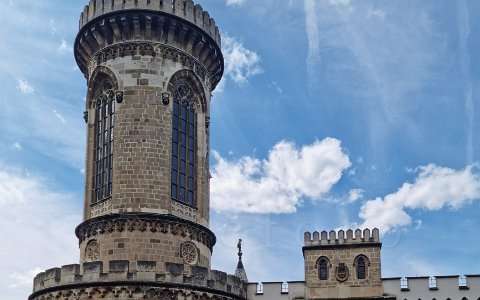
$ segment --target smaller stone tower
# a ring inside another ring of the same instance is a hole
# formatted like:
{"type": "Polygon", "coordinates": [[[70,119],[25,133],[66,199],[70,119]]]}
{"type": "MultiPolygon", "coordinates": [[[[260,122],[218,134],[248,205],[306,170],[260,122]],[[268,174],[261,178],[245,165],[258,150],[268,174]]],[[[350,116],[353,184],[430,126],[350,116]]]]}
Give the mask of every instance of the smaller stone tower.
{"type": "Polygon", "coordinates": [[[354,232],[351,230],[343,231],[317,232],[313,232],[313,240],[310,232],[305,232],[305,244],[303,250],[305,265],[305,284],[306,288],[305,299],[383,299],[383,289],[381,279],[381,264],[380,255],[381,243],[379,237],[379,230],[374,228],[372,232],[367,228],[363,232],[358,229],[354,232]]]}

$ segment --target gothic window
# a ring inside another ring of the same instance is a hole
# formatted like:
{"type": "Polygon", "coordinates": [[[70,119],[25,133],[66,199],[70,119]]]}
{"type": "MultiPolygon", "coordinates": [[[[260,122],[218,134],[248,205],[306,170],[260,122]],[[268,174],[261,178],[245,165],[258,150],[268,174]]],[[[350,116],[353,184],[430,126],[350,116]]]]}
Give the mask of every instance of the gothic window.
{"type": "Polygon", "coordinates": [[[94,159],[95,163],[94,170],[94,198],[92,202],[96,202],[101,201],[111,196],[112,192],[113,151],[114,145],[113,133],[114,129],[115,99],[112,82],[106,81],[102,85],[101,92],[96,100],[95,125],[95,140],[94,159]]]}
{"type": "Polygon", "coordinates": [[[356,269],[357,279],[366,279],[368,275],[368,267],[370,264],[369,259],[364,255],[360,255],[355,258],[355,260],[354,265],[356,269]]]}
{"type": "Polygon", "coordinates": [[[357,273],[358,279],[366,279],[366,265],[365,258],[361,257],[357,259],[357,273]]]}
{"type": "Polygon", "coordinates": [[[328,270],[330,265],[329,259],[323,256],[317,260],[317,264],[316,266],[318,269],[318,275],[320,280],[328,280],[329,272],[328,270]]]}
{"type": "Polygon", "coordinates": [[[195,199],[196,181],[196,117],[194,96],[191,88],[187,81],[180,80],[176,82],[173,94],[172,132],[172,155],[171,190],[171,198],[177,201],[193,206],[197,203],[195,199]]]}

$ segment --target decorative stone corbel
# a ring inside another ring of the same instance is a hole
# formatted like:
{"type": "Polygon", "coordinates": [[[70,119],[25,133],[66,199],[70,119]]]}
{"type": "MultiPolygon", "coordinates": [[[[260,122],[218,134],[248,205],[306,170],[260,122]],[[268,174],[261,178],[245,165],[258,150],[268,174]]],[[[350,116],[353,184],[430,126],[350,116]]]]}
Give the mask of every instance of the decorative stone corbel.
{"type": "Polygon", "coordinates": [[[162,102],[165,106],[168,105],[169,105],[170,101],[170,94],[168,92],[164,92],[163,94],[162,92],[162,102]]]}
{"type": "Polygon", "coordinates": [[[122,91],[116,91],[115,94],[115,99],[117,103],[122,103],[123,101],[124,96],[124,92],[122,91]]]}

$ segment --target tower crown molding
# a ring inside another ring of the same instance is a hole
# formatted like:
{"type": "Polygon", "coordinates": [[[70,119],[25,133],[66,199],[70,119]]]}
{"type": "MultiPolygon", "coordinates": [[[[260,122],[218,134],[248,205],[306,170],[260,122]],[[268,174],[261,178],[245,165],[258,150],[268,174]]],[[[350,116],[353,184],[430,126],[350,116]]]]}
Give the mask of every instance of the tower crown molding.
{"type": "MultiPolygon", "coordinates": [[[[195,5],[192,0],[91,0],[81,13],[79,25],[80,29],[74,44],[74,53],[76,61],[80,69],[87,79],[90,75],[88,67],[92,57],[103,49],[116,44],[140,41],[164,44],[178,49],[190,55],[201,62],[206,71],[213,91],[224,73],[224,61],[221,51],[221,36],[214,20],[199,4],[195,5]]],[[[149,51],[133,51],[125,55],[149,55],[156,54],[149,51]]]]}

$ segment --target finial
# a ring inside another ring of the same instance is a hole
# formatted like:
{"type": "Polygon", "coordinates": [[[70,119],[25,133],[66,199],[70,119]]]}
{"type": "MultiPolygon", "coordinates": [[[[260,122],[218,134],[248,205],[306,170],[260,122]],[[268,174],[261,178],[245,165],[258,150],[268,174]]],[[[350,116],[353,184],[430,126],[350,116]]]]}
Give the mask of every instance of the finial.
{"type": "Polygon", "coordinates": [[[242,251],[242,247],[241,242],[242,244],[242,239],[239,239],[239,241],[237,245],[238,251],[239,261],[243,260],[242,259],[242,255],[243,255],[242,251]]]}
{"type": "Polygon", "coordinates": [[[248,282],[247,274],[243,265],[242,258],[243,253],[242,252],[242,239],[239,239],[237,246],[238,250],[238,255],[239,259],[236,270],[235,271],[235,276],[241,279],[242,281],[247,282],[248,282]]]}

